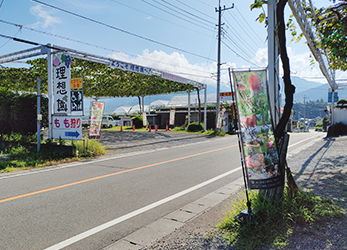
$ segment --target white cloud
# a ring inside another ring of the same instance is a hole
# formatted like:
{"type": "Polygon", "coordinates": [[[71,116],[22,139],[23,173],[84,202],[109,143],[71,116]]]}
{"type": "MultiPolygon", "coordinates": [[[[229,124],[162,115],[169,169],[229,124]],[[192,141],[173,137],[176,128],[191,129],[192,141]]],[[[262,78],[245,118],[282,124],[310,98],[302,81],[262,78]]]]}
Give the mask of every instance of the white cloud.
{"type": "Polygon", "coordinates": [[[43,10],[42,5],[37,5],[30,8],[30,13],[39,19],[41,20],[34,24],[34,26],[42,26],[43,28],[47,28],[47,27],[52,25],[56,23],[61,23],[61,20],[57,17],[53,17],[50,12],[43,10]]]}
{"type": "MultiPolygon", "coordinates": [[[[311,58],[309,57],[310,53],[309,52],[301,53],[296,53],[295,49],[291,47],[287,47],[287,51],[289,59],[290,64],[291,76],[294,76],[302,78],[307,78],[309,81],[309,78],[322,77],[323,76],[319,68],[318,63],[313,64],[315,65],[310,65],[311,58]]],[[[267,48],[262,49],[258,49],[255,57],[251,61],[260,66],[267,67],[267,48]]],[[[281,61],[279,56],[280,64],[279,69],[281,78],[283,75],[283,70],[281,61]]],[[[314,81],[326,83],[326,80],[322,78],[323,79],[315,79],[314,81]]]]}

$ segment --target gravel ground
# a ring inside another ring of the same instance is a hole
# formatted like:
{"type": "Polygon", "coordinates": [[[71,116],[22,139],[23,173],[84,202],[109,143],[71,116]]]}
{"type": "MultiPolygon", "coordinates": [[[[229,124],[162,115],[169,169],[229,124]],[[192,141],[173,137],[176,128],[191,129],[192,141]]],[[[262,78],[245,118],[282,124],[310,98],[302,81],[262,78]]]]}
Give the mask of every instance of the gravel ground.
{"type": "MultiPolygon", "coordinates": [[[[347,210],[347,160],[346,155],[347,137],[339,137],[337,138],[324,138],[295,154],[290,155],[287,160],[298,184],[303,190],[310,190],[317,195],[331,198],[347,210]]],[[[220,235],[216,231],[214,226],[219,224],[232,206],[236,198],[244,198],[243,192],[241,191],[219,205],[207,211],[202,215],[192,220],[182,227],[153,244],[142,249],[143,250],[184,250],[188,249],[195,250],[217,250],[236,249],[224,241],[220,235]],[[216,235],[213,237],[206,237],[212,234],[216,235]]],[[[287,246],[282,248],[262,247],[261,249],[293,249],[311,250],[332,249],[334,250],[347,249],[347,215],[342,219],[335,219],[322,223],[316,227],[305,228],[298,226],[294,229],[292,234],[288,237],[287,246]]],[[[177,138],[177,142],[180,142],[181,138],[177,138]]]]}

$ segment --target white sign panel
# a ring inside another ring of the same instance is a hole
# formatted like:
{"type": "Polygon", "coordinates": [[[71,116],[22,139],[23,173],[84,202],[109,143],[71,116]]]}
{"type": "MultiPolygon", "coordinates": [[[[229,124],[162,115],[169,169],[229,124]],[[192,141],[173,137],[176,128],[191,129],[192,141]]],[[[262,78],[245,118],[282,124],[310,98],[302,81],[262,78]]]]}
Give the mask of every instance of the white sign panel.
{"type": "Polygon", "coordinates": [[[70,109],[71,103],[70,99],[71,93],[71,87],[70,83],[71,77],[71,72],[70,68],[71,58],[68,54],[64,53],[59,53],[53,56],[53,81],[54,87],[53,85],[54,108],[54,114],[60,114],[71,113],[71,107],[70,109]]]}
{"type": "Polygon", "coordinates": [[[74,140],[82,140],[82,120],[80,116],[53,116],[53,138],[55,139],[59,139],[59,138],[67,140],[73,139],[74,140]]]}
{"type": "Polygon", "coordinates": [[[177,82],[183,83],[186,84],[188,83],[188,79],[175,75],[163,72],[162,74],[162,78],[170,80],[177,82]]]}
{"type": "Polygon", "coordinates": [[[125,63],[123,62],[115,61],[111,61],[110,65],[108,65],[112,68],[114,68],[121,69],[126,71],[130,71],[143,74],[150,75],[152,74],[152,69],[132,64],[125,63]]]}

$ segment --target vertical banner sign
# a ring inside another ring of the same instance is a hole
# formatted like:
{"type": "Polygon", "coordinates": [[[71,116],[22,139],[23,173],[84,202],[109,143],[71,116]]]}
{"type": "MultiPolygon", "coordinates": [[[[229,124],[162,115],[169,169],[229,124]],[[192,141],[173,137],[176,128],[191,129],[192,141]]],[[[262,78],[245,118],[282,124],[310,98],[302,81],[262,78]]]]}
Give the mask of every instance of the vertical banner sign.
{"type": "Polygon", "coordinates": [[[83,85],[82,78],[74,78],[73,80],[72,78],[70,84],[71,88],[71,111],[83,111],[83,85]]]}
{"type": "Polygon", "coordinates": [[[175,110],[170,110],[169,125],[174,125],[175,121],[175,110]]]}
{"type": "Polygon", "coordinates": [[[91,112],[90,126],[89,133],[89,139],[100,139],[100,136],[102,120],[105,104],[104,102],[92,101],[91,112]]]}
{"type": "Polygon", "coordinates": [[[146,112],[143,112],[142,116],[143,114],[143,126],[146,127],[147,125],[147,121],[146,112]]]}
{"type": "Polygon", "coordinates": [[[279,173],[279,159],[276,145],[273,133],[267,88],[266,70],[259,70],[255,71],[233,71],[234,87],[236,91],[236,103],[239,116],[239,126],[241,129],[241,152],[245,170],[244,174],[247,174],[248,187],[252,189],[262,189],[273,188],[284,184],[284,176],[279,173]]]}
{"type": "Polygon", "coordinates": [[[53,89],[54,93],[53,92],[54,102],[54,114],[62,114],[71,113],[70,104],[70,83],[71,75],[70,66],[71,58],[69,54],[63,53],[59,53],[53,56],[53,73],[54,77],[53,84],[54,85],[53,89]]]}
{"type": "Polygon", "coordinates": [[[220,111],[218,115],[216,127],[218,128],[216,129],[220,129],[221,128],[224,115],[224,112],[222,111],[220,111]]]}

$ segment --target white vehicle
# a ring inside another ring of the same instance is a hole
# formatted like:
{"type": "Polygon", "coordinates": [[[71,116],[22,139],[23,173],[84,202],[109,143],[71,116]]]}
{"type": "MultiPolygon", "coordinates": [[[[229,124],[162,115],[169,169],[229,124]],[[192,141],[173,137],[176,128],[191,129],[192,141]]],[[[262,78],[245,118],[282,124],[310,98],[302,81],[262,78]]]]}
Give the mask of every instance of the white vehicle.
{"type": "Polygon", "coordinates": [[[107,128],[111,128],[115,125],[115,121],[114,121],[113,117],[109,116],[104,116],[102,119],[102,127],[107,128]]]}

